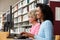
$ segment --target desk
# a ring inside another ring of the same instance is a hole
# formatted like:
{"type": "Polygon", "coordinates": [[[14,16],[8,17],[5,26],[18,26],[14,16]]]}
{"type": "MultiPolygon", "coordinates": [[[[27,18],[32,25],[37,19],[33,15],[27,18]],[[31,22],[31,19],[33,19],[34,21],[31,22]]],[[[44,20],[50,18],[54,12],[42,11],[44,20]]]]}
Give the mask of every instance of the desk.
{"type": "MultiPolygon", "coordinates": [[[[7,40],[32,40],[32,39],[13,39],[13,38],[8,38],[7,40]]],[[[34,39],[33,40],[34,40],[34,39]]]]}
{"type": "Polygon", "coordinates": [[[7,40],[7,38],[9,34],[9,32],[0,32],[0,40],[7,40]]]}
{"type": "Polygon", "coordinates": [[[13,40],[15,39],[9,38],[6,39],[9,40],[13,40]]]}

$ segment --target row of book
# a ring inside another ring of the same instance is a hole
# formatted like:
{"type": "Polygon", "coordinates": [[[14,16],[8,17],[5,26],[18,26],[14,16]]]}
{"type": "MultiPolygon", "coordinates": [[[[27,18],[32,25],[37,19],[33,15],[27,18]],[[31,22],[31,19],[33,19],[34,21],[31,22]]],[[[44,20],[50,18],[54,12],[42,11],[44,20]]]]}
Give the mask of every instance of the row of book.
{"type": "Polygon", "coordinates": [[[19,34],[20,32],[23,32],[23,31],[30,32],[30,28],[25,29],[24,26],[26,27],[26,26],[29,26],[29,22],[28,22],[28,12],[35,9],[35,2],[32,2],[36,0],[23,0],[17,4],[16,6],[13,7],[12,12],[15,12],[14,14],[14,27],[15,27],[15,32],[14,33],[18,33],[19,34]],[[29,4],[30,2],[31,4],[29,4]],[[28,5],[28,6],[27,5],[28,5]],[[17,11],[16,10],[17,10],[17,11]],[[16,12],[15,11],[16,11],[16,12]],[[17,27],[17,28],[16,28],[17,27]],[[20,28],[19,28],[20,27],[20,28]],[[23,28],[22,28],[23,27],[23,28]]]}

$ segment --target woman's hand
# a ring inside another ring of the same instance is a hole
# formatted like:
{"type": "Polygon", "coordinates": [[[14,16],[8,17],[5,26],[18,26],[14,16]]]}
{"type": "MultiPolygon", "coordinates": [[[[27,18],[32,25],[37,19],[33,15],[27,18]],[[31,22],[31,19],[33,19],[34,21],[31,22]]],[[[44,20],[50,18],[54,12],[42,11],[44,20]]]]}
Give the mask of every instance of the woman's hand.
{"type": "Polygon", "coordinates": [[[21,35],[27,37],[29,36],[26,34],[21,35]]]}
{"type": "Polygon", "coordinates": [[[20,34],[20,35],[27,34],[27,32],[23,32],[21,33],[20,34]]]}
{"type": "Polygon", "coordinates": [[[24,32],[23,32],[19,35],[30,37],[34,38],[34,35],[30,33],[24,32]]]}
{"type": "Polygon", "coordinates": [[[26,34],[28,35],[28,37],[34,38],[34,35],[30,33],[26,34]]]}

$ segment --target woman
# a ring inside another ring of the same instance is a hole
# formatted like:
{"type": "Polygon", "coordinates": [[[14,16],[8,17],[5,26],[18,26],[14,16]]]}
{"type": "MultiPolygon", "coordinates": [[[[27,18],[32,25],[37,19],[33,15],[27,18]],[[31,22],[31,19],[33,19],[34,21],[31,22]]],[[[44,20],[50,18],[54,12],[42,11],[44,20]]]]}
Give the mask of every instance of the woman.
{"type": "Polygon", "coordinates": [[[40,23],[37,22],[36,13],[35,15],[36,11],[34,10],[32,10],[32,11],[28,13],[29,21],[32,25],[31,30],[30,28],[30,33],[36,35],[38,34],[39,26],[40,28],[40,23]]]}
{"type": "MultiPolygon", "coordinates": [[[[40,27],[40,23],[37,22],[36,13],[35,15],[36,11],[34,10],[33,10],[28,13],[29,21],[32,25],[31,30],[30,28],[30,33],[27,34],[37,35],[38,33],[38,31],[40,27]]],[[[28,32],[23,32],[21,33],[24,37],[26,35],[23,33],[27,33],[28,32]]]]}
{"type": "Polygon", "coordinates": [[[34,35],[26,33],[24,34],[27,35],[29,37],[35,38],[37,40],[53,40],[53,14],[50,7],[47,5],[38,3],[36,6],[36,15],[38,19],[39,19],[41,24],[39,30],[38,35],[34,35]]]}

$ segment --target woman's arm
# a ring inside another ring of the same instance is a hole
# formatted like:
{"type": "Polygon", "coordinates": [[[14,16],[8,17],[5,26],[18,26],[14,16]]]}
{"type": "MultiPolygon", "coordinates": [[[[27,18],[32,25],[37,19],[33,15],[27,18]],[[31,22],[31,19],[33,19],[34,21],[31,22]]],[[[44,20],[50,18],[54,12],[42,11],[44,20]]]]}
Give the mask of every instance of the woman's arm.
{"type": "Polygon", "coordinates": [[[39,31],[39,34],[34,36],[35,39],[38,40],[52,40],[53,38],[53,26],[51,22],[50,21],[46,21],[48,22],[45,22],[43,26],[44,26],[44,30],[45,36],[44,38],[39,35],[40,33],[39,31]]]}

